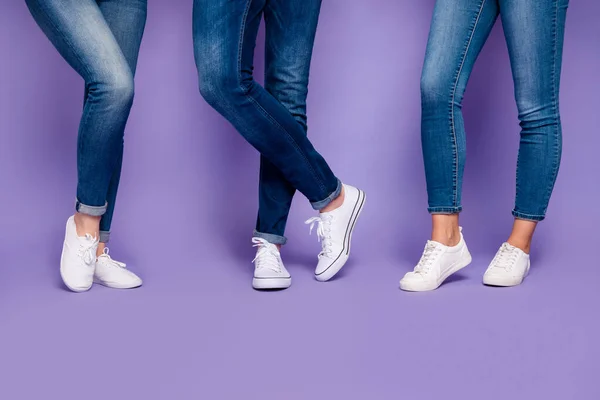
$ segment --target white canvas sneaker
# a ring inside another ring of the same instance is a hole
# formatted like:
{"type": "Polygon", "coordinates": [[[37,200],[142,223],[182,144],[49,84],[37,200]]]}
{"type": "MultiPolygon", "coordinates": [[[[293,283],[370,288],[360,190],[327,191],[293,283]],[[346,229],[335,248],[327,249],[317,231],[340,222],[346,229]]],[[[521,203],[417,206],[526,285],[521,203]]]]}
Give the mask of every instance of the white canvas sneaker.
{"type": "Polygon", "coordinates": [[[320,281],[326,281],[330,279],[338,273],[348,260],[350,252],[352,235],[357,220],[364,206],[366,197],[364,192],[354,187],[347,185],[343,185],[345,194],[344,201],[342,205],[333,211],[320,213],[319,217],[314,217],[306,221],[306,224],[310,224],[310,232],[317,223],[317,236],[322,245],[322,250],[318,256],[318,263],[315,272],[315,278],[320,281]]]}
{"type": "Polygon", "coordinates": [[[138,276],[126,268],[126,264],[112,259],[109,255],[109,249],[105,247],[103,253],[98,257],[96,263],[96,267],[93,281],[98,284],[112,288],[121,289],[126,289],[135,288],[141,286],[143,282],[138,276]]]}
{"type": "Polygon", "coordinates": [[[483,283],[492,286],[502,286],[504,287],[520,285],[528,273],[530,268],[530,256],[520,249],[505,242],[502,245],[487,269],[483,277],[483,283]]]}
{"type": "Polygon", "coordinates": [[[77,236],[76,226],[74,220],[74,215],[68,219],[66,226],[66,230],[60,266],[60,274],[65,285],[71,290],[75,292],[81,292],[89,290],[92,286],[94,273],[95,269],[96,255],[98,244],[98,239],[88,234],[82,237],[77,236]]]}
{"type": "Polygon", "coordinates": [[[262,238],[252,237],[253,247],[257,247],[257,252],[253,262],[255,266],[254,276],[252,284],[254,289],[262,290],[269,289],[285,289],[291,286],[291,276],[286,269],[282,261],[279,250],[276,245],[269,242],[262,238]]]}
{"type": "Polygon", "coordinates": [[[408,272],[400,281],[400,289],[407,291],[429,291],[437,289],[450,275],[469,265],[472,259],[463,236],[461,227],[461,238],[459,243],[455,246],[450,247],[434,241],[428,240],[420,260],[415,268],[413,272],[408,272]]]}

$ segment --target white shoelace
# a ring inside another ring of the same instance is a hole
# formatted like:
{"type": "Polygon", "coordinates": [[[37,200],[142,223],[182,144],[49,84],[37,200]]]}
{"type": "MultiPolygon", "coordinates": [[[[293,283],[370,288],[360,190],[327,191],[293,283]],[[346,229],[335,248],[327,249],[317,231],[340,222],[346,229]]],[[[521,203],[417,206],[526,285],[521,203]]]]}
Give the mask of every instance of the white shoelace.
{"type": "Polygon", "coordinates": [[[309,234],[311,234],[316,223],[317,227],[317,237],[322,246],[322,250],[318,257],[326,256],[330,256],[332,252],[332,248],[331,227],[333,217],[330,215],[323,215],[311,218],[304,223],[310,225],[309,234]]]}
{"type": "Polygon", "coordinates": [[[115,266],[121,268],[126,268],[126,264],[115,260],[110,257],[109,252],[109,248],[105,247],[103,251],[103,254],[98,259],[102,258],[106,260],[111,266],[115,266]]]}
{"type": "Polygon", "coordinates": [[[506,271],[510,271],[512,269],[516,262],[518,255],[516,248],[507,243],[503,243],[492,261],[492,265],[496,268],[500,268],[506,271]]]}
{"type": "Polygon", "coordinates": [[[423,252],[422,256],[414,270],[415,273],[426,275],[429,271],[441,249],[435,242],[431,241],[427,241],[427,243],[423,252]]]}
{"type": "Polygon", "coordinates": [[[85,234],[86,243],[80,243],[79,250],[79,255],[83,260],[86,265],[91,266],[95,265],[96,256],[95,251],[98,243],[98,239],[89,234],[85,234]]]}
{"type": "Polygon", "coordinates": [[[252,239],[253,247],[257,247],[257,252],[255,257],[252,261],[258,269],[266,268],[275,271],[273,272],[281,273],[281,270],[279,260],[279,252],[276,246],[261,238],[253,237],[252,239]]]}

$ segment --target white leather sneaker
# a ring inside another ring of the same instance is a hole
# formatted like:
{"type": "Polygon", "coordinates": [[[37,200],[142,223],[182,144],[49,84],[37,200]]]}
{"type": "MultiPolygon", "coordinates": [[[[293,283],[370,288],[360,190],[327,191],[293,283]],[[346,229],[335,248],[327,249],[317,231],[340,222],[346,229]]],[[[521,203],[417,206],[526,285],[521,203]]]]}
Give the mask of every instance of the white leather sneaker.
{"type": "Polygon", "coordinates": [[[463,236],[461,228],[461,238],[459,243],[455,246],[446,246],[438,242],[428,240],[420,260],[415,268],[413,272],[408,272],[400,281],[400,289],[407,291],[429,291],[437,289],[450,275],[469,265],[472,259],[463,236]]]}
{"type": "Polygon", "coordinates": [[[98,257],[96,263],[96,267],[94,277],[94,283],[112,288],[121,289],[126,289],[135,288],[141,286],[143,282],[138,276],[129,270],[126,269],[126,264],[112,259],[109,255],[109,249],[105,247],[103,253],[98,257]]]}
{"type": "Polygon", "coordinates": [[[276,245],[269,242],[262,238],[252,237],[253,247],[257,247],[257,252],[253,262],[255,266],[254,276],[252,284],[254,289],[262,290],[269,289],[285,289],[291,286],[291,276],[286,269],[282,261],[279,250],[276,245]]]}
{"type": "Polygon", "coordinates": [[[74,220],[74,216],[71,216],[66,223],[66,230],[62,253],[61,257],[60,270],[61,277],[65,285],[71,290],[75,292],[81,292],[89,290],[92,286],[94,273],[95,269],[96,255],[98,244],[98,239],[88,234],[82,237],[77,236],[76,226],[74,220]]]}
{"type": "Polygon", "coordinates": [[[504,287],[520,285],[528,273],[530,268],[530,256],[520,249],[505,242],[501,246],[486,271],[483,277],[483,283],[492,286],[502,286],[504,287]]]}
{"type": "Polygon", "coordinates": [[[342,205],[333,211],[320,213],[319,217],[314,217],[306,221],[306,224],[310,224],[310,232],[317,223],[317,236],[322,245],[322,250],[318,256],[318,263],[315,272],[315,278],[320,281],[326,281],[330,279],[338,273],[348,260],[350,252],[352,235],[357,220],[364,206],[366,197],[364,192],[354,187],[347,185],[343,185],[345,194],[344,201],[342,205]]]}

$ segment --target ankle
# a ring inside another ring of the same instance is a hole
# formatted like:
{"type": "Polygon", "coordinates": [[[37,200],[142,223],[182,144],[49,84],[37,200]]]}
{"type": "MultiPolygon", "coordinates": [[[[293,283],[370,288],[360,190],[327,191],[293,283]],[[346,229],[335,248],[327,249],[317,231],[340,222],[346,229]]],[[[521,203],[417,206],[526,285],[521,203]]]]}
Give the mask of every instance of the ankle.
{"type": "Polygon", "coordinates": [[[432,214],[432,241],[434,241],[450,247],[456,246],[461,241],[461,234],[459,226],[459,221],[458,214],[432,214]]]}
{"type": "Polygon", "coordinates": [[[457,245],[460,241],[461,237],[460,231],[457,226],[455,230],[451,228],[446,230],[435,230],[432,232],[432,236],[431,240],[442,244],[446,246],[452,247],[457,245]]]}
{"type": "Polygon", "coordinates": [[[334,210],[338,208],[343,204],[345,196],[345,191],[343,185],[341,190],[340,195],[330,202],[326,207],[319,211],[322,212],[329,212],[334,210]]]}
{"type": "Polygon", "coordinates": [[[81,237],[89,234],[97,238],[99,237],[99,226],[101,217],[91,216],[79,213],[75,213],[74,218],[74,223],[75,221],[77,235],[81,237]]]}
{"type": "Polygon", "coordinates": [[[523,251],[524,253],[529,254],[530,252],[531,245],[531,241],[518,238],[509,237],[507,241],[509,244],[523,251]]]}
{"type": "Polygon", "coordinates": [[[97,258],[98,257],[104,253],[104,249],[106,248],[106,244],[102,242],[99,242],[96,254],[97,258]]]}

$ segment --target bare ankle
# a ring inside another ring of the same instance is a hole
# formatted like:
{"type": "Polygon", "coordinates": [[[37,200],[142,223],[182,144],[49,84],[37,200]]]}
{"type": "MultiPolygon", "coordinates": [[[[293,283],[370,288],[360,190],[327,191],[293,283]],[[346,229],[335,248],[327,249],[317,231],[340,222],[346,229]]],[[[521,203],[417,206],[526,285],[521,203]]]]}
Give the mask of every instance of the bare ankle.
{"type": "Polygon", "coordinates": [[[537,222],[527,220],[515,219],[512,231],[507,241],[511,245],[520,249],[529,255],[532,240],[535,230],[537,226],[537,222]]]}
{"type": "Polygon", "coordinates": [[[99,242],[96,256],[98,257],[104,253],[104,249],[106,248],[106,244],[102,242],[99,242]]]}
{"type": "Polygon", "coordinates": [[[329,212],[334,210],[338,208],[343,204],[345,196],[345,191],[343,185],[341,190],[340,195],[330,202],[326,207],[319,211],[322,212],[329,212]]]}
{"type": "Polygon", "coordinates": [[[456,230],[452,230],[440,232],[436,231],[432,232],[432,240],[434,241],[450,247],[456,246],[460,241],[460,232],[457,228],[456,230]]]}
{"type": "Polygon", "coordinates": [[[85,236],[87,233],[95,237],[99,237],[99,225],[101,217],[92,216],[84,214],[79,213],[75,213],[74,219],[78,236],[85,236]]]}
{"type": "Polygon", "coordinates": [[[509,244],[517,248],[518,248],[527,254],[531,253],[530,252],[531,245],[530,241],[525,240],[521,240],[517,238],[510,237],[507,241],[509,244]]]}
{"type": "Polygon", "coordinates": [[[461,236],[458,220],[458,214],[454,214],[450,215],[432,215],[432,240],[434,241],[450,247],[455,246],[460,242],[461,236]]]}

